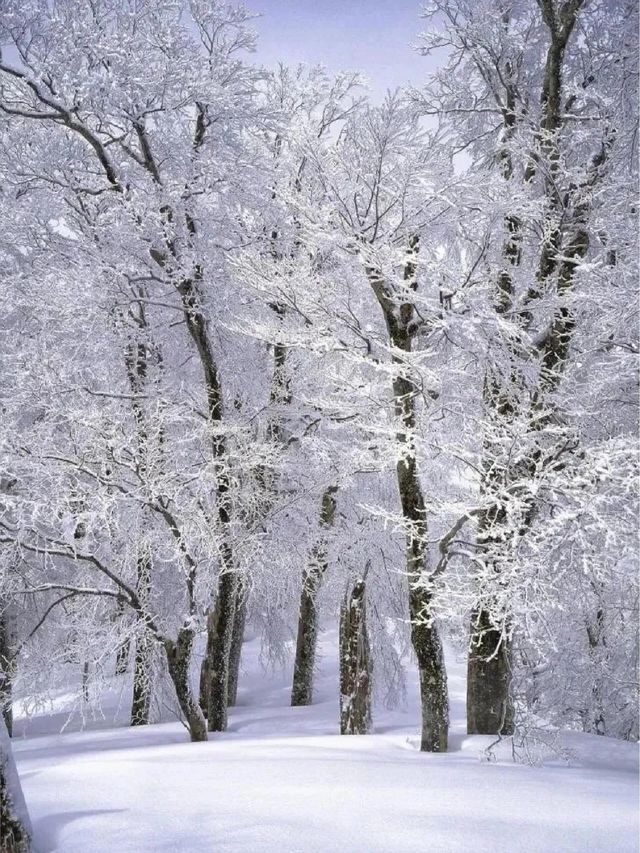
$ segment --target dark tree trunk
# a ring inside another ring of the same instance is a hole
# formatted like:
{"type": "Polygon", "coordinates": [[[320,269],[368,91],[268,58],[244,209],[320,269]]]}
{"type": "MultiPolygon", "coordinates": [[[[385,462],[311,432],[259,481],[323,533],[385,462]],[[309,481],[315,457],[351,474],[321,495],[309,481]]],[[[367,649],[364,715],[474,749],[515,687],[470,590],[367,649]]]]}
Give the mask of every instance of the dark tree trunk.
{"type": "Polygon", "coordinates": [[[141,726],[149,723],[153,682],[152,677],[152,642],[146,631],[138,637],[136,645],[135,664],[133,682],[133,691],[130,722],[131,726],[141,726]]]}
{"type": "Polygon", "coordinates": [[[228,705],[232,707],[236,704],[243,642],[247,613],[247,590],[244,582],[239,581],[237,591],[236,606],[229,661],[228,696],[228,705]]]}
{"type": "MultiPolygon", "coordinates": [[[[403,353],[411,352],[416,329],[414,305],[409,301],[401,301],[387,283],[379,269],[368,267],[367,272],[371,286],[381,307],[391,343],[400,352],[392,358],[401,370],[393,382],[395,412],[399,425],[397,440],[403,454],[397,465],[397,482],[402,512],[406,525],[406,558],[411,626],[411,639],[419,670],[422,720],[421,750],[439,752],[447,751],[449,716],[446,670],[441,639],[432,615],[432,594],[429,583],[427,544],[428,536],[426,509],[417,464],[414,436],[416,424],[416,398],[418,390],[412,380],[406,376],[403,353]]],[[[416,268],[418,238],[413,236],[410,241],[404,275],[405,281],[411,290],[417,289],[416,268]]]]}
{"type": "Polygon", "coordinates": [[[208,645],[201,663],[199,681],[199,704],[206,719],[208,716],[208,706],[210,690],[210,675],[208,653],[208,645]]]}
{"type": "Polygon", "coordinates": [[[364,579],[360,579],[355,584],[350,594],[346,595],[341,609],[340,620],[340,728],[341,734],[368,734],[371,729],[371,656],[367,628],[365,594],[366,587],[364,579]]]}
{"type": "Polygon", "coordinates": [[[207,669],[208,694],[207,701],[207,723],[209,731],[226,731],[228,719],[228,695],[230,658],[234,628],[238,584],[236,572],[223,572],[219,579],[216,603],[208,618],[207,669]]]}
{"type": "Polygon", "coordinates": [[[9,736],[11,736],[13,719],[12,708],[12,691],[15,674],[15,663],[14,646],[15,640],[13,615],[8,604],[0,605],[0,712],[4,720],[9,736]]]}
{"type": "Polygon", "coordinates": [[[291,706],[303,706],[312,704],[314,668],[318,629],[318,621],[316,609],[316,597],[322,573],[322,568],[313,564],[308,567],[304,578],[300,601],[296,648],[291,699],[291,706]]]}
{"type": "Polygon", "coordinates": [[[11,742],[3,720],[0,715],[0,853],[31,853],[31,829],[25,803],[11,750],[11,742]]]}
{"type": "Polygon", "coordinates": [[[599,590],[597,584],[591,583],[598,598],[598,604],[594,618],[587,621],[586,628],[589,646],[589,654],[595,669],[591,693],[592,699],[591,707],[588,714],[583,718],[584,731],[601,736],[606,735],[607,728],[604,713],[604,701],[601,676],[598,672],[598,664],[603,667],[607,653],[607,645],[605,631],[604,609],[601,605],[599,590]]]}
{"type": "MultiPolygon", "coordinates": [[[[131,711],[131,726],[147,725],[149,721],[152,687],[152,639],[146,625],[142,625],[136,641],[136,646],[133,683],[133,693],[131,711]]],[[[148,606],[150,595],[152,560],[151,552],[147,544],[141,543],[138,550],[137,567],[137,587],[136,591],[140,602],[146,610],[148,606]]]]}
{"type": "MultiPolygon", "coordinates": [[[[217,468],[216,505],[222,540],[221,544],[222,562],[215,604],[208,614],[207,660],[202,686],[207,694],[207,723],[209,731],[226,731],[227,724],[229,670],[236,606],[238,579],[235,569],[232,549],[229,539],[230,509],[230,487],[226,443],[221,427],[223,415],[222,386],[209,334],[208,322],[200,303],[199,285],[202,279],[203,269],[196,265],[193,277],[182,280],[179,286],[187,329],[197,350],[203,371],[211,433],[212,455],[217,468]]],[[[189,217],[187,223],[189,230],[195,233],[195,224],[189,217]]]]}
{"type": "Polygon", "coordinates": [[[164,644],[169,672],[181,710],[185,718],[192,742],[207,741],[207,725],[201,709],[191,689],[189,673],[194,636],[193,630],[183,627],[178,633],[178,637],[176,641],[165,639],[164,644]]]}
{"type": "MultiPolygon", "coordinates": [[[[317,596],[327,565],[326,542],[322,538],[314,547],[303,580],[299,609],[299,616],[291,698],[291,706],[303,706],[312,704],[314,669],[318,631],[317,596]]],[[[325,490],[322,498],[320,515],[321,527],[327,530],[333,525],[335,517],[337,487],[331,486],[325,490]]]]}
{"type": "Polygon", "coordinates": [[[81,681],[83,698],[85,702],[88,702],[90,697],[89,692],[89,685],[90,665],[88,661],[83,662],[82,677],[82,683],[81,681]]]}
{"type": "Polygon", "coordinates": [[[469,646],[467,684],[467,734],[496,734],[509,735],[514,733],[514,711],[510,688],[512,669],[512,660],[511,641],[503,637],[501,632],[493,626],[490,614],[485,610],[481,609],[472,615],[472,632],[469,646]]]}

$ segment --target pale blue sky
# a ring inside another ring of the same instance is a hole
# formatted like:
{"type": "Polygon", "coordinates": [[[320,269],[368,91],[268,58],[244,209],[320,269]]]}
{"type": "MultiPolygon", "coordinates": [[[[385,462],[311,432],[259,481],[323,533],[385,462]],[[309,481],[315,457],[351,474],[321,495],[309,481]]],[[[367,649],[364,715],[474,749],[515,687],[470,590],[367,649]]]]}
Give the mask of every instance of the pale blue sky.
{"type": "Polygon", "coordinates": [[[253,12],[261,12],[263,16],[252,24],[259,34],[257,60],[269,66],[280,60],[291,65],[301,62],[312,64],[321,63],[331,70],[361,70],[369,79],[374,97],[379,98],[385,91],[410,82],[417,85],[424,81],[431,63],[411,49],[425,23],[420,17],[420,0],[246,0],[247,7],[253,12]]]}

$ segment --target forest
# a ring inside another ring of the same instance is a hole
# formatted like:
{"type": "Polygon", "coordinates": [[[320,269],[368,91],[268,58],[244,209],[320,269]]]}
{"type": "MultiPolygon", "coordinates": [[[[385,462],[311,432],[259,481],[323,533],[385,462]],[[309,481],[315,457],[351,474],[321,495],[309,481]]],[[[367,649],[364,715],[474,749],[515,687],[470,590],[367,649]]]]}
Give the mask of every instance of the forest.
{"type": "Polygon", "coordinates": [[[258,63],[254,9],[215,0],[0,0],[0,852],[5,853],[143,853],[147,851],[387,851],[637,851],[638,629],[638,3],[631,0],[416,0],[413,50],[425,58],[423,81],[373,97],[362,74],[317,66],[258,63]]]}

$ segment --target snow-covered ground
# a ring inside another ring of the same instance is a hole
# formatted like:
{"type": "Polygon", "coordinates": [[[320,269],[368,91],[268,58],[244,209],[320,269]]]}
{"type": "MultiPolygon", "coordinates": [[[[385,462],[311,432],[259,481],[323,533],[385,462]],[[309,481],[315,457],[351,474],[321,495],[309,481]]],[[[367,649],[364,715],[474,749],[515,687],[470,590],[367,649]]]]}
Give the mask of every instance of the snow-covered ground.
{"type": "Polygon", "coordinates": [[[102,726],[59,735],[64,715],[60,713],[17,720],[14,750],[33,824],[38,853],[258,853],[429,853],[456,851],[503,853],[630,853],[638,850],[638,750],[632,744],[575,733],[563,734],[561,743],[572,752],[568,763],[552,758],[542,768],[514,764],[507,750],[501,750],[495,763],[479,760],[484,748],[492,739],[464,735],[464,683],[462,667],[450,660],[452,723],[450,753],[432,756],[418,752],[418,713],[415,683],[410,685],[406,710],[376,711],[375,734],[365,737],[340,737],[337,733],[337,674],[335,662],[335,633],[323,636],[315,705],[307,708],[288,708],[290,672],[265,675],[258,664],[258,640],[245,643],[239,705],[231,711],[229,731],[203,744],[190,744],[181,723],[163,723],[139,729],[102,726]]]}

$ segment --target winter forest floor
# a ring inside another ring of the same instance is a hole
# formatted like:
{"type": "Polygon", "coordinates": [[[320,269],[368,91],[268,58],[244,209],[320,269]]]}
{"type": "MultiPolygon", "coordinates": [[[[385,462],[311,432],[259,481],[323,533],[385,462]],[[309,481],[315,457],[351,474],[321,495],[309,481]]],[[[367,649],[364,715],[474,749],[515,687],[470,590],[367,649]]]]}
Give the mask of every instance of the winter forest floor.
{"type": "Polygon", "coordinates": [[[37,853],[198,853],[218,851],[281,853],[414,853],[432,851],[523,853],[625,853],[638,850],[638,750],[633,744],[576,733],[563,733],[561,745],[569,751],[569,762],[551,756],[541,768],[512,763],[510,749],[501,744],[492,763],[479,758],[492,739],[465,735],[463,667],[450,654],[451,737],[448,755],[429,755],[418,752],[417,687],[411,680],[404,710],[377,710],[373,736],[339,737],[335,634],[323,635],[314,706],[289,708],[289,671],[265,674],[259,664],[259,640],[245,642],[238,706],[231,711],[229,731],[204,744],[189,744],[184,728],[177,721],[135,729],[110,726],[124,717],[126,694],[118,704],[116,687],[111,692],[111,711],[103,706],[106,718],[82,731],[58,733],[65,720],[63,695],[56,700],[52,713],[17,719],[14,749],[34,828],[37,853]]]}

